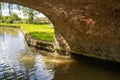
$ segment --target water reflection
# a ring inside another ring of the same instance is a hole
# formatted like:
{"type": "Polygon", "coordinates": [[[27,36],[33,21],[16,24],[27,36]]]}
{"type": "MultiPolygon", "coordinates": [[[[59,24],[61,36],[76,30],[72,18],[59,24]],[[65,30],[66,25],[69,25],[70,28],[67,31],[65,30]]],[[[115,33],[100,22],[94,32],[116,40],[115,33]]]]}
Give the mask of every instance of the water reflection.
{"type": "Polygon", "coordinates": [[[24,80],[52,80],[54,77],[54,70],[53,72],[54,67],[53,64],[44,61],[43,56],[39,55],[41,54],[37,55],[32,53],[26,43],[24,39],[24,37],[21,31],[17,29],[9,28],[0,27],[0,43],[1,41],[0,46],[0,65],[1,69],[0,74],[0,80],[3,79],[10,79],[10,80],[15,78],[15,80],[21,79],[24,80]]]}
{"type": "Polygon", "coordinates": [[[19,32],[18,33],[17,29],[8,28],[2,27],[0,27],[0,35],[6,34],[12,36],[13,37],[17,37],[19,32]]]}
{"type": "Polygon", "coordinates": [[[36,56],[25,53],[21,53],[18,57],[18,59],[23,66],[24,64],[24,67],[28,70],[34,68],[35,62],[35,57],[36,56]]]}
{"type": "Polygon", "coordinates": [[[36,57],[36,62],[35,66],[37,67],[37,70],[35,74],[37,75],[37,80],[52,80],[54,77],[54,64],[52,63],[48,63],[50,62],[44,63],[46,62],[42,59],[44,59],[43,56],[39,55],[36,57]]]}
{"type": "Polygon", "coordinates": [[[20,54],[19,58],[18,58],[21,64],[25,67],[27,71],[31,71],[30,70],[35,68],[36,70],[34,73],[34,78],[33,77],[29,79],[34,80],[35,79],[40,80],[52,80],[54,77],[54,69],[53,71],[54,67],[54,64],[53,63],[44,61],[44,57],[40,55],[26,54],[27,53],[22,54],[24,53],[20,54]]]}

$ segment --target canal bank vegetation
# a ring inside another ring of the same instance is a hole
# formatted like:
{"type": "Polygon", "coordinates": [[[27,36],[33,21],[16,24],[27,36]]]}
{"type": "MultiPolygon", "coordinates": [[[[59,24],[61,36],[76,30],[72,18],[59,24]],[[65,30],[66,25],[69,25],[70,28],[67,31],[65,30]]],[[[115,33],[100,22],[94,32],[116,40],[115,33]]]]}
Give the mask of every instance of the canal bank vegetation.
{"type": "Polygon", "coordinates": [[[54,38],[54,28],[52,27],[48,27],[51,25],[49,24],[38,24],[40,25],[36,24],[10,24],[4,23],[0,23],[0,25],[10,26],[14,27],[15,26],[20,26],[23,31],[25,31],[33,37],[33,38],[44,41],[53,42],[54,38]]]}

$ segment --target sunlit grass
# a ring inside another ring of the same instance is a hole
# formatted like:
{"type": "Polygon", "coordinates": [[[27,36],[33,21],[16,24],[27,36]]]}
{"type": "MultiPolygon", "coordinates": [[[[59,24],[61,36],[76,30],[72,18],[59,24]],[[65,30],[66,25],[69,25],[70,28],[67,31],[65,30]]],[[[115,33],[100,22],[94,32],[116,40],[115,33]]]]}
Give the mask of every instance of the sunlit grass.
{"type": "Polygon", "coordinates": [[[4,25],[13,26],[20,26],[23,28],[21,29],[25,31],[35,38],[39,40],[48,41],[49,42],[53,42],[54,38],[53,35],[54,37],[54,28],[47,27],[50,25],[48,24],[42,24],[38,25],[34,24],[10,24],[0,23],[0,25],[4,25]]]}

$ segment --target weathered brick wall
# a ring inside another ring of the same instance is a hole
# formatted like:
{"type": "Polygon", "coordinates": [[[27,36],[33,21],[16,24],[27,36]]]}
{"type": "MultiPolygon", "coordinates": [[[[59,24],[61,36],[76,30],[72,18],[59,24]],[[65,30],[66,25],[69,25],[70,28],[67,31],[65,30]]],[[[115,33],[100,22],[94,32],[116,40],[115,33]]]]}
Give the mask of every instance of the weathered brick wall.
{"type": "Polygon", "coordinates": [[[55,28],[55,38],[56,36],[55,42],[56,48],[59,48],[68,50],[84,54],[92,56],[99,56],[99,57],[107,59],[120,61],[120,0],[0,0],[1,1],[11,2],[14,3],[30,7],[39,11],[45,14],[51,21],[54,24],[55,28]]]}

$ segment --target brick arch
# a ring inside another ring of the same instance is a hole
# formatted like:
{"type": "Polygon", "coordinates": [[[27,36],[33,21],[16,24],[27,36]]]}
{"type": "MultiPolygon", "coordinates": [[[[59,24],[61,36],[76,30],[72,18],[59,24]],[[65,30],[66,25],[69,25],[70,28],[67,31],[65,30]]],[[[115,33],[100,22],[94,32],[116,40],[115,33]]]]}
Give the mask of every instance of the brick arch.
{"type": "Polygon", "coordinates": [[[18,4],[21,5],[29,7],[39,11],[46,15],[51,21],[55,27],[55,47],[59,49],[64,50],[70,51],[81,54],[92,56],[96,56],[101,58],[113,60],[120,61],[120,13],[120,1],[118,0],[0,0],[1,1],[18,4]]]}

